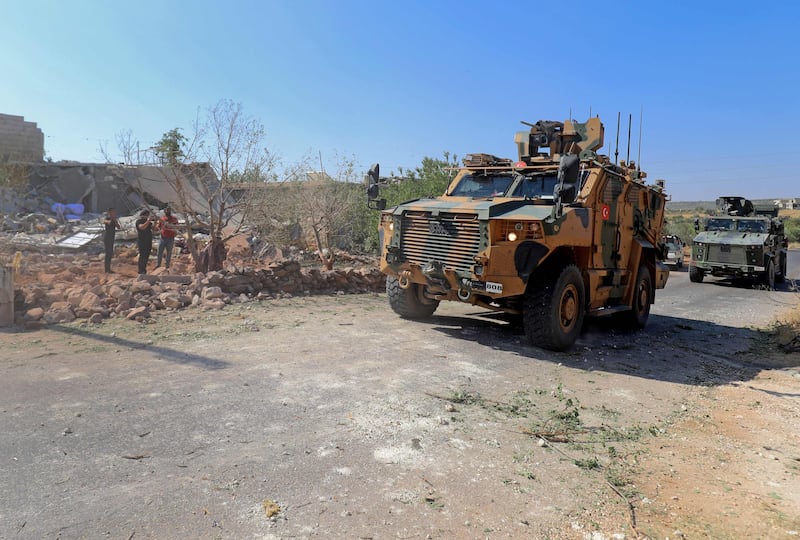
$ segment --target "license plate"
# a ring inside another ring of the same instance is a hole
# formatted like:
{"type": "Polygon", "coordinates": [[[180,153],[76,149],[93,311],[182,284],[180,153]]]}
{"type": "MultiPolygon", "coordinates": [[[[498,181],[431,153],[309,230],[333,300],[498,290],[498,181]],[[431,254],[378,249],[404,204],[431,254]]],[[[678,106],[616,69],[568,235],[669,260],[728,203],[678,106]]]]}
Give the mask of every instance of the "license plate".
{"type": "Polygon", "coordinates": [[[502,293],[503,288],[502,284],[493,282],[486,282],[486,291],[489,293],[502,293]]]}
{"type": "Polygon", "coordinates": [[[501,294],[504,286],[500,283],[492,282],[472,281],[472,287],[474,290],[485,291],[488,293],[501,294]]]}

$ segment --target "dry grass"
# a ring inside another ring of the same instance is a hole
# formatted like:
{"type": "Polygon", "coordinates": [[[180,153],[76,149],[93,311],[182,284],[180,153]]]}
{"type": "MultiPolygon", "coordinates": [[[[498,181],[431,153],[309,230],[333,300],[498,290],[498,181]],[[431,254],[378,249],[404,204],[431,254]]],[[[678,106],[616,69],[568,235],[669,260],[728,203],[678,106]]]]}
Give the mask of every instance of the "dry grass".
{"type": "Polygon", "coordinates": [[[774,339],[780,349],[786,352],[800,352],[800,306],[797,306],[781,321],[776,324],[774,335],[774,339]]]}

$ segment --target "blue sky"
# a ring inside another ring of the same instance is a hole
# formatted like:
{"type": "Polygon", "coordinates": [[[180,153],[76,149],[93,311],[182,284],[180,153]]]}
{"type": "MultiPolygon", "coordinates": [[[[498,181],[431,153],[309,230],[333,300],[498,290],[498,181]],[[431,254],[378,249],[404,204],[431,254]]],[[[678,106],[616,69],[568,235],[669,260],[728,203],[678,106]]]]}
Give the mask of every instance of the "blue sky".
{"type": "Polygon", "coordinates": [[[0,0],[0,111],[36,122],[45,134],[45,153],[54,160],[101,161],[100,143],[114,149],[115,134],[130,129],[144,148],[174,126],[188,129],[197,112],[225,98],[242,103],[245,113],[265,124],[268,145],[290,164],[309,154],[333,161],[335,154],[353,156],[364,170],[378,160],[384,172],[418,165],[424,156],[486,152],[514,158],[513,133],[524,128],[519,121],[576,119],[598,113],[606,125],[606,153],[613,153],[617,111],[623,114],[620,157],[626,156],[627,113],[634,113],[631,158],[638,156],[639,110],[643,110],[641,162],[651,181],[663,177],[673,200],[709,200],[726,193],[755,198],[800,196],[800,183],[794,165],[800,156],[800,2],[613,2],[323,1],[74,1],[0,0]]]}

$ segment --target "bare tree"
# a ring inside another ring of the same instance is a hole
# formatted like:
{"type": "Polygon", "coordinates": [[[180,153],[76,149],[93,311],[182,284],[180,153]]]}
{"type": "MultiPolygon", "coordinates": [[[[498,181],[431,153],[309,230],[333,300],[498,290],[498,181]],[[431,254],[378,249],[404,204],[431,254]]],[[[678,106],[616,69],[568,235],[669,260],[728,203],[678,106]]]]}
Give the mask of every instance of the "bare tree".
{"type": "Polygon", "coordinates": [[[120,161],[127,164],[139,164],[139,141],[134,138],[132,129],[129,129],[118,132],[115,136],[115,140],[117,148],[119,159],[114,159],[108,149],[107,144],[100,142],[98,150],[106,163],[115,163],[120,161]]]}
{"type": "Polygon", "coordinates": [[[336,168],[331,177],[325,170],[308,173],[305,181],[297,183],[294,187],[294,199],[302,224],[313,233],[318,255],[325,268],[329,270],[333,268],[335,260],[335,248],[337,236],[348,234],[352,216],[354,192],[360,194],[360,184],[358,184],[355,172],[355,160],[351,158],[337,158],[336,168]]]}
{"type": "MultiPolygon", "coordinates": [[[[164,178],[174,187],[178,201],[176,210],[185,215],[189,230],[197,224],[208,230],[210,238],[206,253],[209,269],[218,266],[215,254],[220,252],[219,246],[241,230],[258,198],[252,196],[257,184],[277,179],[278,158],[265,145],[265,128],[259,121],[244,114],[242,104],[224,99],[196,117],[189,135],[183,138],[178,157],[172,167],[164,167],[164,178]]],[[[189,233],[188,245],[197,268],[203,271],[206,261],[189,233]]]]}

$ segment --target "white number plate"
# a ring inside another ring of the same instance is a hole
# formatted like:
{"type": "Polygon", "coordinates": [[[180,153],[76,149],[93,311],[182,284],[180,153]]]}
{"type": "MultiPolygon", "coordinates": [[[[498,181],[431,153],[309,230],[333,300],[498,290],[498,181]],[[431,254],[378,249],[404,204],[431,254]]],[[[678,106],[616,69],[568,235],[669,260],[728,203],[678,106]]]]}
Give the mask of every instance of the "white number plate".
{"type": "Polygon", "coordinates": [[[490,282],[486,282],[486,292],[491,293],[502,293],[503,287],[501,283],[490,282]]]}

